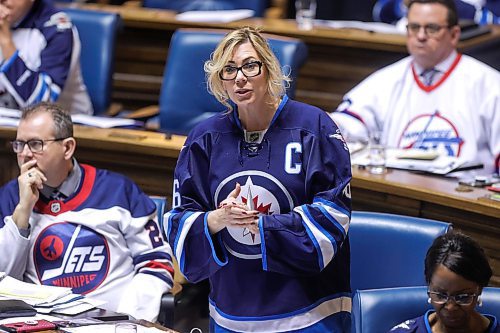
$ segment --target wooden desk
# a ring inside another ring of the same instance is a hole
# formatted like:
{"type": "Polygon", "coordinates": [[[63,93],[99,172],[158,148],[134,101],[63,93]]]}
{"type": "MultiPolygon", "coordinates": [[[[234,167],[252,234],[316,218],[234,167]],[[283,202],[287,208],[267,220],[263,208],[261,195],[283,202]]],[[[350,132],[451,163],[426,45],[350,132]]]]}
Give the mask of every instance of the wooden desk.
{"type": "MultiPolygon", "coordinates": [[[[483,198],[489,191],[482,189],[474,189],[470,192],[456,192],[457,182],[439,177],[426,176],[398,170],[393,170],[384,175],[372,175],[365,171],[354,169],[352,184],[353,209],[388,212],[434,219],[452,222],[456,229],[462,230],[479,241],[491,258],[495,276],[492,281],[493,285],[500,286],[500,203],[483,198]]],[[[126,174],[138,183],[146,193],[153,195],[165,195],[171,204],[173,172],[179,152],[185,140],[183,136],[174,136],[167,140],[163,134],[150,132],[118,129],[100,129],[75,126],[75,135],[77,139],[76,155],[79,161],[126,174]]],[[[15,138],[15,128],[0,128],[0,180],[2,184],[17,176],[18,168],[9,141],[15,138]]]]}
{"type": "MultiPolygon", "coordinates": [[[[262,28],[263,32],[300,38],[307,44],[309,51],[308,60],[300,72],[298,77],[296,99],[319,107],[327,111],[335,109],[346,92],[374,71],[406,56],[405,36],[375,33],[353,29],[316,28],[310,31],[302,31],[297,29],[295,21],[269,18],[254,18],[225,24],[183,22],[175,19],[175,12],[164,10],[93,4],[84,4],[83,8],[120,13],[125,26],[118,37],[115,67],[113,98],[131,109],[147,105],[153,105],[157,103],[171,36],[176,29],[185,27],[206,28],[236,28],[247,25],[262,28]]],[[[500,47],[500,26],[495,26],[491,34],[467,40],[459,43],[460,50],[500,69],[500,59],[497,54],[500,47]]]]}

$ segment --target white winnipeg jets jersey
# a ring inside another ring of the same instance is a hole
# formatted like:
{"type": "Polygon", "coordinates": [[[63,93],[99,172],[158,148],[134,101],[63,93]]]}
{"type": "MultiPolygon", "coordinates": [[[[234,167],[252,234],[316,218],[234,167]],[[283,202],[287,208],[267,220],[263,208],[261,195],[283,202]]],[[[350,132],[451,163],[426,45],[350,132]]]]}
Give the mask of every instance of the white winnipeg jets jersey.
{"type": "Polygon", "coordinates": [[[76,192],[65,200],[48,200],[40,197],[30,218],[30,234],[28,238],[22,237],[12,219],[12,214],[19,200],[19,192],[17,178],[0,188],[0,253],[0,270],[14,277],[33,283],[72,288],[72,292],[108,302],[102,308],[126,313],[142,319],[155,320],[159,311],[161,297],[173,284],[170,247],[163,240],[157,221],[155,204],[131,181],[122,175],[81,164],[82,180],[76,192]]]}
{"type": "Polygon", "coordinates": [[[492,172],[498,169],[498,162],[500,151],[500,75],[498,71],[466,55],[456,54],[451,66],[439,79],[430,86],[426,86],[421,82],[412,62],[412,57],[405,58],[374,73],[345,95],[343,102],[331,116],[347,138],[367,138],[368,132],[376,128],[382,129],[382,140],[388,147],[407,148],[438,149],[450,156],[455,156],[466,162],[475,162],[484,163],[484,172],[492,172]]]}

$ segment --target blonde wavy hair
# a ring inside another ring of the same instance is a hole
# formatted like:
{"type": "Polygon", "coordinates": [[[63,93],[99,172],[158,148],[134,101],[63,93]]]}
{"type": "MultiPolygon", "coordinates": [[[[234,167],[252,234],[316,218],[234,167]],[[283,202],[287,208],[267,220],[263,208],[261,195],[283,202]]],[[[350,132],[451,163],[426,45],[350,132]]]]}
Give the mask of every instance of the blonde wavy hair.
{"type": "Polygon", "coordinates": [[[285,93],[290,84],[291,78],[282,71],[281,66],[277,58],[271,49],[268,42],[257,29],[250,27],[244,27],[228,33],[218,45],[214,52],[211,54],[211,58],[204,63],[204,70],[206,74],[207,86],[209,92],[215,96],[217,100],[227,107],[228,112],[232,112],[232,107],[229,101],[229,96],[223,86],[223,81],[220,79],[219,74],[232,58],[235,48],[240,45],[247,42],[251,43],[264,67],[267,72],[267,91],[271,99],[271,104],[275,104],[285,93]]]}

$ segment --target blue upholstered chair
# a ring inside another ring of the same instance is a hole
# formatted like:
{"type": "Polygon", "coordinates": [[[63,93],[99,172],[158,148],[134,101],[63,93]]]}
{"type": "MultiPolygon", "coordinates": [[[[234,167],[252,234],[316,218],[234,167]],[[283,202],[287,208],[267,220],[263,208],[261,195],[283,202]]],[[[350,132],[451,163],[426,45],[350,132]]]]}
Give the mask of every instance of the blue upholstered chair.
{"type": "Polygon", "coordinates": [[[167,202],[165,197],[161,196],[150,196],[150,199],[155,203],[157,210],[157,212],[158,222],[161,223],[164,214],[166,209],[167,202]]]}
{"type": "MultiPolygon", "coordinates": [[[[460,19],[471,20],[475,21],[478,25],[496,24],[500,24],[500,1],[496,0],[487,0],[483,7],[477,8],[474,5],[462,0],[455,0],[458,18],[460,19]]],[[[373,19],[375,21],[390,23],[395,23],[407,14],[407,10],[403,0],[378,0],[375,4],[372,11],[373,19]]]]}
{"type": "MultiPolygon", "coordinates": [[[[419,286],[417,287],[389,288],[383,289],[361,290],[357,291],[353,298],[353,306],[352,310],[353,322],[353,332],[360,333],[374,333],[387,332],[396,325],[408,319],[415,318],[424,314],[427,310],[433,307],[427,303],[427,286],[419,286]]],[[[500,288],[486,287],[483,291],[482,295],[483,305],[478,309],[480,313],[493,315],[500,320],[500,288]]]]}
{"type": "Polygon", "coordinates": [[[98,115],[106,113],[111,104],[112,78],[114,67],[115,44],[117,32],[121,24],[121,17],[117,14],[71,8],[63,8],[62,10],[67,13],[71,20],[77,28],[81,42],[81,57],[80,57],[83,80],[86,85],[94,110],[94,114],[98,115]]]}
{"type": "Polygon", "coordinates": [[[374,21],[389,23],[395,23],[404,16],[406,15],[407,10],[404,4],[403,0],[380,0],[375,3],[372,13],[374,21]]]}
{"type": "Polygon", "coordinates": [[[451,228],[451,224],[449,223],[414,217],[380,213],[354,211],[352,214],[349,235],[351,250],[351,288],[353,292],[359,289],[368,289],[425,285],[424,270],[424,259],[428,249],[436,237],[448,232],[451,228]]]}
{"type": "Polygon", "coordinates": [[[178,12],[201,10],[221,10],[244,9],[249,9],[254,10],[254,16],[263,17],[267,6],[267,0],[172,0],[168,1],[164,0],[143,0],[143,7],[166,9],[174,10],[178,12]]]}
{"type": "MultiPolygon", "coordinates": [[[[179,134],[186,134],[197,124],[203,120],[219,112],[225,111],[225,107],[216,100],[214,96],[208,93],[205,75],[203,68],[204,63],[210,56],[227,31],[191,29],[179,29],[173,34],[170,44],[160,95],[159,105],[160,129],[164,131],[179,134]]],[[[296,79],[298,75],[298,71],[307,58],[307,47],[302,41],[292,38],[277,36],[268,36],[270,45],[285,71],[291,69],[292,84],[286,92],[290,97],[294,96],[296,79]]]]}

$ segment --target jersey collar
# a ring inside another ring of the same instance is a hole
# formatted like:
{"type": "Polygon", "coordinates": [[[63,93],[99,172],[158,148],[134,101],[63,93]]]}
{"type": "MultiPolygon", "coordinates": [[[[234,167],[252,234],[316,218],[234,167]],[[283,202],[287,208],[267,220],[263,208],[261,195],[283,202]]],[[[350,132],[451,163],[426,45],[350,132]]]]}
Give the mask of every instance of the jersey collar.
{"type": "Polygon", "coordinates": [[[426,92],[431,92],[442,84],[448,77],[458,64],[460,60],[462,55],[454,51],[449,57],[434,67],[444,74],[441,78],[432,85],[427,86],[421,81],[419,73],[422,71],[422,67],[421,67],[413,61],[412,62],[411,67],[414,79],[420,89],[424,90],[426,92]]]}

